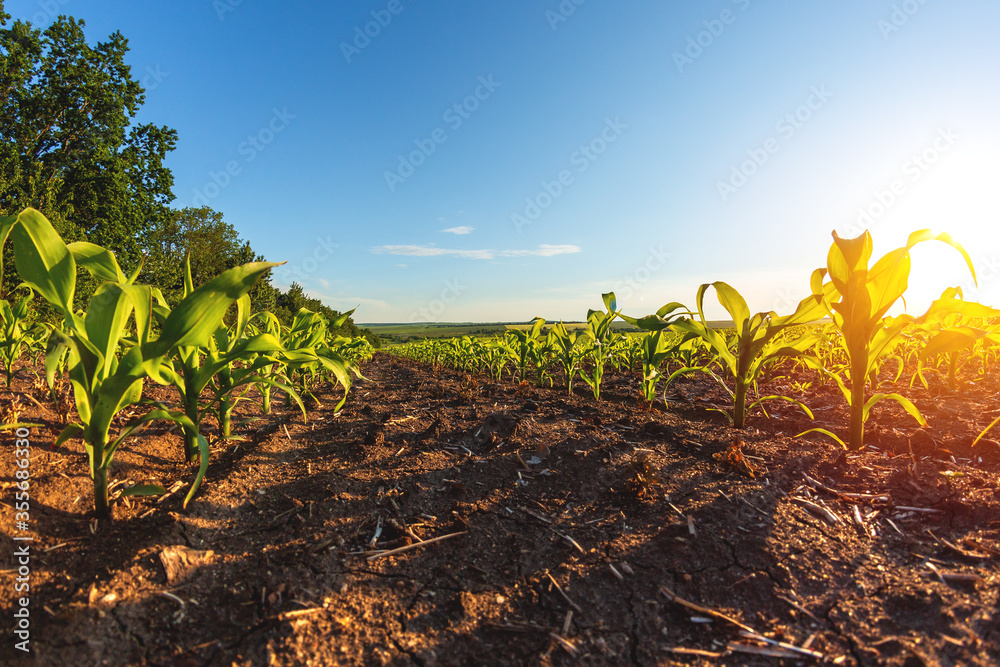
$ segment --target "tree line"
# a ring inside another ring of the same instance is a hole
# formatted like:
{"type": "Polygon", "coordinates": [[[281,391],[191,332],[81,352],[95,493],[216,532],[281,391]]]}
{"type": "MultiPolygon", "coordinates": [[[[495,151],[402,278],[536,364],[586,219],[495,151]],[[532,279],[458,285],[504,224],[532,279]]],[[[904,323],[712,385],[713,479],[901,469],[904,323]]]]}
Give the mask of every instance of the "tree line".
{"type": "MultiPolygon", "coordinates": [[[[84,36],[84,21],[61,15],[44,30],[22,20],[13,20],[0,2],[0,159],[0,215],[15,215],[28,206],[41,210],[65,241],[86,240],[113,250],[126,273],[143,262],[142,282],[158,285],[171,306],[179,302],[183,294],[184,259],[189,255],[194,284],[200,284],[228,269],[247,262],[264,260],[221,214],[208,207],[173,209],[174,178],[164,159],[177,146],[178,132],[166,126],[134,121],[145,100],[145,90],[125,62],[129,42],[119,31],[91,46],[84,36]]],[[[249,293],[255,310],[272,310],[286,325],[302,306],[323,314],[332,321],[340,314],[308,295],[297,282],[283,292],[265,275],[249,293]]],[[[4,271],[0,297],[10,294],[18,285],[16,271],[4,271]]],[[[376,346],[379,339],[369,331],[360,331],[349,318],[340,334],[353,336],[364,335],[376,346]]],[[[78,303],[85,303],[97,284],[81,280],[77,295],[78,303]]],[[[9,244],[3,258],[4,266],[14,265],[9,244]]]]}

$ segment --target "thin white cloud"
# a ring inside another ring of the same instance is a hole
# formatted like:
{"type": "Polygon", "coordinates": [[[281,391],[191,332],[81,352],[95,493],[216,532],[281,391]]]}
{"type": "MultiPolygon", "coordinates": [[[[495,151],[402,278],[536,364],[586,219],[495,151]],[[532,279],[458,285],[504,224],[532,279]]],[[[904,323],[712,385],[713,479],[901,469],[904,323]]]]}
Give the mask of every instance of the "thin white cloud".
{"type": "Polygon", "coordinates": [[[574,245],[558,245],[542,244],[535,250],[517,250],[501,251],[498,256],[511,257],[534,256],[547,257],[568,254],[572,254],[582,252],[581,247],[574,245]]]}
{"type": "Polygon", "coordinates": [[[469,226],[458,226],[441,230],[440,231],[444,233],[449,233],[457,235],[466,235],[471,233],[476,228],[469,226]]]}
{"type": "Polygon", "coordinates": [[[378,246],[371,249],[371,253],[423,257],[429,257],[452,256],[466,259],[487,260],[501,258],[534,257],[549,257],[582,252],[581,247],[574,245],[557,245],[543,244],[532,250],[507,250],[479,249],[469,250],[440,248],[432,246],[416,245],[388,245],[378,246]]]}

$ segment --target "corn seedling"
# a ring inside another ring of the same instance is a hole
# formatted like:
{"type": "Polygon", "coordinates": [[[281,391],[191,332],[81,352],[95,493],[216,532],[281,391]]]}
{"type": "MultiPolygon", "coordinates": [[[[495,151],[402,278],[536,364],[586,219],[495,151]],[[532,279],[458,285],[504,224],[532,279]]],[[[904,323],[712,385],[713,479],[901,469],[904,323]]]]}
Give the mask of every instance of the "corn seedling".
{"type": "MultiPolygon", "coordinates": [[[[295,378],[297,393],[304,396],[308,396],[318,403],[318,399],[312,391],[316,382],[328,373],[344,388],[344,396],[335,407],[335,411],[339,411],[346,401],[351,385],[351,374],[361,377],[360,373],[328,340],[328,327],[337,328],[342,326],[354,311],[352,310],[339,316],[331,325],[321,314],[302,308],[296,315],[290,328],[283,336],[281,343],[284,350],[282,358],[286,365],[289,379],[295,378]]],[[[290,402],[292,398],[291,394],[286,394],[286,402],[290,402]]]]}
{"type": "Polygon", "coordinates": [[[537,348],[543,343],[541,331],[545,324],[545,319],[536,317],[532,320],[530,328],[525,330],[516,329],[508,330],[505,335],[509,357],[514,364],[518,375],[518,382],[524,382],[527,370],[538,356],[537,348]]]}
{"type": "Polygon", "coordinates": [[[644,399],[650,403],[655,400],[658,382],[663,378],[660,368],[672,354],[674,348],[668,344],[668,332],[662,330],[653,332],[648,332],[639,339],[639,345],[642,367],[642,388],[644,399]]]}
{"type": "Polygon", "coordinates": [[[729,373],[736,389],[730,392],[734,402],[731,420],[734,427],[740,429],[744,427],[748,410],[769,400],[785,400],[796,404],[811,418],[811,413],[805,405],[793,398],[779,395],[759,397],[748,407],[747,402],[748,391],[756,385],[758,377],[765,367],[784,357],[801,355],[819,339],[816,335],[807,332],[791,341],[784,341],[778,336],[790,327],[819,319],[824,311],[810,298],[804,299],[792,314],[780,317],[774,311],[757,313],[751,316],[745,300],[740,293],[725,282],[718,282],[700,285],[697,296],[698,321],[688,319],[677,322],[673,327],[679,332],[696,335],[703,339],[713,351],[717,360],[729,373]],[[728,340],[706,323],[703,307],[704,295],[709,287],[714,287],[718,300],[733,319],[734,333],[728,340]]]}
{"type": "MultiPolygon", "coordinates": [[[[139,427],[154,419],[168,419],[195,433],[194,424],[182,413],[158,408],[126,426],[113,439],[109,432],[116,414],[141,399],[144,378],[149,377],[164,385],[168,380],[159,374],[166,358],[180,345],[205,345],[227,309],[238,296],[245,293],[262,274],[277,264],[269,263],[248,264],[227,271],[189,294],[164,321],[158,337],[152,335],[152,310],[159,292],[152,287],[133,284],[139,270],[126,278],[110,250],[88,243],[65,244],[42,213],[26,208],[11,225],[10,236],[14,244],[15,262],[21,279],[54,307],[65,325],[64,331],[54,329],[49,339],[46,357],[46,376],[51,387],[57,362],[65,348],[69,377],[73,387],[79,422],[66,426],[53,445],[58,446],[75,436],[82,436],[89,459],[97,516],[110,517],[108,498],[108,471],[119,445],[139,427]],[[78,266],[102,281],[83,313],[74,312],[73,303],[78,266]],[[130,322],[135,330],[134,345],[125,340],[130,322]]],[[[198,473],[185,500],[185,506],[202,482],[208,465],[208,443],[198,435],[201,460],[198,473]]],[[[129,489],[127,495],[162,493],[161,487],[140,486],[129,489]]]]}
{"type": "Polygon", "coordinates": [[[36,349],[44,339],[45,327],[41,324],[32,326],[28,322],[29,304],[33,297],[33,293],[30,290],[13,305],[7,300],[0,300],[0,358],[3,362],[6,386],[10,388],[17,371],[16,366],[24,354],[36,349]]]}
{"type": "Polygon", "coordinates": [[[927,423],[912,402],[897,393],[877,393],[868,398],[866,389],[870,376],[884,358],[888,357],[903,340],[902,331],[917,320],[911,316],[887,317],[888,310],[904,295],[907,288],[911,264],[910,251],[917,244],[931,240],[940,241],[956,249],[962,255],[975,281],[975,272],[971,259],[963,248],[946,233],[934,233],[930,229],[911,233],[905,246],[889,252],[869,268],[872,251],[872,238],[868,232],[854,239],[843,239],[834,231],[826,269],[816,269],[811,277],[812,298],[825,309],[837,331],[841,332],[849,363],[850,391],[838,376],[833,375],[850,407],[850,422],[848,443],[825,429],[810,429],[835,438],[841,445],[857,450],[864,446],[864,425],[873,407],[882,400],[894,400],[923,426],[927,423]]]}
{"type": "Polygon", "coordinates": [[[548,335],[548,348],[553,351],[556,361],[565,373],[567,394],[572,396],[574,379],[578,372],[584,352],[581,345],[578,345],[578,334],[567,330],[564,324],[560,321],[553,326],[548,335]]]}
{"type": "Polygon", "coordinates": [[[590,371],[581,368],[580,375],[591,388],[595,399],[600,400],[601,387],[605,365],[611,357],[615,335],[611,328],[614,319],[620,315],[617,309],[616,297],[613,291],[602,295],[606,311],[589,310],[587,317],[587,327],[583,333],[591,341],[591,347],[587,354],[587,358],[590,363],[590,371]]]}

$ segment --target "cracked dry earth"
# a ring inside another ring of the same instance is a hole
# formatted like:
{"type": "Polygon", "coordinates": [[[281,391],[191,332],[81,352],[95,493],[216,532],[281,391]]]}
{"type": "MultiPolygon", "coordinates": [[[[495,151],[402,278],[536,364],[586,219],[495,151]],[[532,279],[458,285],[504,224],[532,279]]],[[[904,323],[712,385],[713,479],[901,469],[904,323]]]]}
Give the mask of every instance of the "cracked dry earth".
{"type": "MultiPolygon", "coordinates": [[[[86,459],[79,442],[48,452],[59,418],[22,396],[33,391],[25,378],[0,399],[25,398],[21,420],[44,424],[32,430],[32,503],[31,656],[13,650],[13,454],[2,457],[4,555],[0,591],[5,638],[0,649],[3,664],[70,665],[757,665],[769,664],[914,665],[1000,665],[1000,624],[997,607],[1000,578],[1000,448],[994,440],[969,449],[973,436],[996,416],[996,389],[969,385],[961,395],[935,385],[914,395],[931,424],[921,430],[893,407],[877,412],[867,451],[847,454],[830,444],[789,437],[813,425],[842,430],[847,415],[832,387],[813,388],[804,398],[815,408],[816,424],[789,407],[754,419],[743,437],[743,456],[728,453],[733,433],[709,407],[723,398],[702,380],[680,380],[670,394],[670,408],[642,409],[633,375],[610,374],[601,403],[582,393],[492,382],[378,353],[339,414],[333,414],[337,393],[320,393],[308,420],[286,408],[236,429],[246,441],[215,444],[206,484],[184,511],[181,490],[158,504],[152,498],[117,502],[114,522],[94,524],[86,459]],[[799,650],[783,659],[747,651],[792,651],[742,636],[748,630],[799,650]],[[414,544],[400,554],[378,554],[414,544]]],[[[193,470],[182,462],[179,434],[151,427],[120,451],[111,480],[189,482],[193,470]]],[[[261,417],[250,401],[239,404],[240,420],[261,417]]],[[[165,390],[152,386],[147,393],[168,400],[165,390]]],[[[792,391],[778,382],[768,393],[792,391]]]]}

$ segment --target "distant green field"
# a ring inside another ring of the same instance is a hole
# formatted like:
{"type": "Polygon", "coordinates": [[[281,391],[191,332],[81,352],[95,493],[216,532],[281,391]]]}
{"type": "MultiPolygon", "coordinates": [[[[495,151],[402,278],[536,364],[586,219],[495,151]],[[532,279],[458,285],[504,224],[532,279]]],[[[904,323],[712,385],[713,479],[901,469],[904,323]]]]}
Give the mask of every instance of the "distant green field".
{"type": "MultiPolygon", "coordinates": [[[[466,335],[477,337],[487,337],[496,335],[508,329],[527,329],[532,325],[526,322],[518,323],[465,323],[363,323],[358,325],[369,330],[380,337],[401,342],[414,338],[449,338],[466,335]]],[[[624,331],[638,331],[626,322],[618,321],[612,325],[615,330],[624,331]]],[[[563,322],[570,331],[586,329],[586,322],[563,322]]],[[[709,322],[713,326],[731,326],[732,322],[709,322]]],[[[555,322],[548,322],[547,327],[555,322]]]]}
{"type": "MultiPolygon", "coordinates": [[[[383,324],[361,324],[361,328],[367,328],[380,337],[401,342],[407,340],[415,338],[449,338],[467,335],[478,337],[492,337],[508,329],[525,329],[532,326],[528,323],[387,323],[383,324]]],[[[569,330],[579,330],[585,328],[587,324],[580,322],[564,323],[569,330]]],[[[626,331],[634,329],[625,322],[615,322],[614,329],[626,331]]]]}

